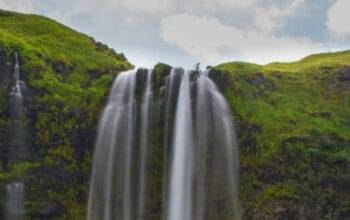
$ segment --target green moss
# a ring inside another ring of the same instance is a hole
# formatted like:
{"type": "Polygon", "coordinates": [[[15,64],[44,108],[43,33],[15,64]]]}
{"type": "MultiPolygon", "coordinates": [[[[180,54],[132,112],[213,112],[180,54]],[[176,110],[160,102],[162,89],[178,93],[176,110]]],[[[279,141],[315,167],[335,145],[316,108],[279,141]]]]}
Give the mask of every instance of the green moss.
{"type": "Polygon", "coordinates": [[[0,182],[7,182],[15,180],[19,178],[22,178],[26,176],[31,172],[39,167],[39,163],[35,161],[25,161],[17,163],[16,163],[12,165],[11,170],[11,172],[0,172],[0,182]]]}
{"type": "Polygon", "coordinates": [[[269,209],[268,201],[297,201],[311,207],[309,211],[317,212],[319,203],[326,210],[330,205],[334,209],[329,214],[336,217],[344,202],[350,198],[341,186],[333,189],[335,185],[339,186],[350,180],[348,177],[343,177],[349,167],[350,139],[350,88],[349,81],[343,81],[339,79],[340,71],[343,67],[350,69],[350,50],[337,53],[314,55],[293,63],[275,63],[262,66],[245,63],[229,63],[216,66],[214,71],[224,74],[230,83],[225,87],[224,93],[234,112],[237,126],[242,129],[239,133],[240,139],[242,175],[241,182],[241,198],[248,214],[259,204],[261,210],[269,209]]]}

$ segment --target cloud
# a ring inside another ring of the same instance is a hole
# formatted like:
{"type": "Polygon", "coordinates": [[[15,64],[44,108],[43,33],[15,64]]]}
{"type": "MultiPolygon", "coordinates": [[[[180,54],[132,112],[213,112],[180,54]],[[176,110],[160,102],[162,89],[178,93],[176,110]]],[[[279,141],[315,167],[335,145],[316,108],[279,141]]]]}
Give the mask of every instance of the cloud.
{"type": "Polygon", "coordinates": [[[285,7],[279,7],[275,5],[270,6],[266,7],[257,7],[254,12],[254,18],[256,27],[265,32],[270,33],[274,31],[280,27],[285,21],[288,17],[292,15],[298,8],[302,7],[305,2],[305,0],[294,0],[285,7]]]}
{"type": "Polygon", "coordinates": [[[239,29],[234,26],[226,25],[222,24],[218,19],[209,17],[202,17],[186,14],[182,14],[168,17],[162,20],[161,26],[162,30],[162,37],[164,41],[175,45],[181,48],[188,53],[205,63],[217,63],[238,58],[249,61],[265,63],[282,59],[286,61],[294,60],[306,55],[320,50],[320,45],[315,43],[305,38],[289,38],[287,37],[279,38],[267,33],[256,30],[250,30],[246,31],[239,29]]]}
{"type": "Polygon", "coordinates": [[[245,1],[239,0],[196,0],[195,2],[201,3],[204,4],[208,4],[212,6],[213,7],[217,7],[218,5],[220,6],[232,8],[246,8],[254,5],[255,1],[256,0],[243,0],[245,1]]]}
{"type": "Polygon", "coordinates": [[[119,7],[127,8],[130,10],[136,10],[151,11],[155,11],[163,9],[166,9],[169,2],[168,0],[135,0],[105,0],[105,5],[106,7],[115,9],[119,7]]]}
{"type": "Polygon", "coordinates": [[[33,1],[23,0],[0,0],[0,8],[4,10],[11,10],[24,13],[30,13],[34,11],[35,5],[33,1]]]}
{"type": "MultiPolygon", "coordinates": [[[[128,58],[138,65],[150,66],[159,61],[187,65],[197,60],[210,64],[234,60],[242,60],[263,63],[278,60],[288,61],[298,59],[310,53],[318,52],[336,38],[329,39],[328,30],[331,30],[334,35],[349,35],[349,24],[345,22],[345,18],[349,17],[344,10],[349,7],[348,0],[331,0],[336,1],[329,13],[328,29],[324,21],[319,21],[317,14],[323,14],[325,20],[329,5],[325,6],[324,11],[309,11],[310,6],[320,5],[318,0],[44,0],[0,0],[0,8],[17,11],[40,14],[57,20],[71,27],[94,37],[98,40],[106,43],[120,52],[124,52],[128,58]],[[323,38],[316,43],[305,37],[320,36],[321,32],[326,33],[323,38]],[[288,32],[284,29],[290,20],[294,21],[293,25],[288,26],[288,32]],[[314,29],[317,22],[323,24],[314,29]],[[341,15],[338,10],[343,10],[341,15]],[[300,17],[306,18],[302,21],[300,17]]],[[[338,40],[333,45],[339,46],[338,40]]]]}
{"type": "Polygon", "coordinates": [[[345,37],[350,36],[350,25],[349,18],[350,1],[348,0],[337,0],[331,7],[328,13],[328,17],[327,26],[332,35],[337,38],[339,37],[341,38],[345,37]]]}

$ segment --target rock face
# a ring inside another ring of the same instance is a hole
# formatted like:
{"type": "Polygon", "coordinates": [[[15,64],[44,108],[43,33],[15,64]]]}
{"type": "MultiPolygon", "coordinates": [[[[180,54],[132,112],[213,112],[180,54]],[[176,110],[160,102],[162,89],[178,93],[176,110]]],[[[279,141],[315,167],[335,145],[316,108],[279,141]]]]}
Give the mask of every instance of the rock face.
{"type": "Polygon", "coordinates": [[[8,61],[8,59],[4,50],[1,49],[0,52],[0,73],[1,71],[0,80],[0,88],[2,91],[6,91],[10,86],[11,85],[12,77],[13,66],[8,61]]]}
{"type": "Polygon", "coordinates": [[[72,72],[74,68],[74,67],[68,65],[61,61],[54,61],[52,65],[53,68],[55,72],[57,72],[59,74],[66,75],[72,72]]]}
{"type": "Polygon", "coordinates": [[[339,81],[350,81],[350,67],[343,67],[339,69],[338,72],[338,77],[339,81]]]}
{"type": "Polygon", "coordinates": [[[0,50],[0,153],[1,165],[0,170],[2,170],[6,168],[7,160],[7,147],[9,142],[8,137],[8,131],[7,127],[8,117],[8,92],[11,85],[12,79],[12,74],[13,66],[8,62],[8,58],[4,50],[0,50]]]}

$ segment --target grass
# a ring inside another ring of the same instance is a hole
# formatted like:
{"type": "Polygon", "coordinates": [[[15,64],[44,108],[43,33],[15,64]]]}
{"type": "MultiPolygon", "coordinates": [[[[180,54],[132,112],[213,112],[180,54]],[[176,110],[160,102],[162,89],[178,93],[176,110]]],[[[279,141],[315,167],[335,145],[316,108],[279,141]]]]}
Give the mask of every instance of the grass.
{"type": "MultiPolygon", "coordinates": [[[[228,77],[230,82],[224,92],[234,112],[237,126],[243,128],[254,126],[260,128],[256,131],[240,130],[242,178],[241,196],[248,215],[257,206],[261,212],[269,212],[269,204],[298,199],[302,204],[307,203],[311,206],[310,210],[316,212],[318,202],[322,202],[322,195],[331,190],[330,186],[321,185],[323,180],[343,177],[347,172],[345,168],[350,165],[350,81],[339,81],[339,69],[346,67],[350,68],[350,51],[313,55],[292,63],[274,63],[263,66],[247,63],[235,62],[218,65],[215,69],[228,77]],[[254,192],[255,188],[249,188],[249,181],[252,175],[256,177],[255,181],[257,185],[262,186],[260,192],[254,192]],[[262,80],[254,82],[257,76],[262,76],[262,80]]],[[[339,210],[349,202],[350,196],[331,196],[334,208],[332,216],[338,216],[339,210]]],[[[342,181],[349,181],[349,177],[344,177],[342,181]]],[[[326,203],[322,205],[325,208],[331,204],[326,203]]],[[[341,193],[340,187],[336,192],[341,193]]],[[[342,184],[337,182],[331,184],[342,184]]]]}

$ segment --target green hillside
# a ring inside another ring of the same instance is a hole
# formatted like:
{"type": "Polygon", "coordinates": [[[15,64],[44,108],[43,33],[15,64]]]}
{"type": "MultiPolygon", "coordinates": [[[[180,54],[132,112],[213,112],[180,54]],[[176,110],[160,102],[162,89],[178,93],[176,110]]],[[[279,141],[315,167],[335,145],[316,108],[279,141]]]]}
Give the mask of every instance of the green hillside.
{"type": "Polygon", "coordinates": [[[63,218],[76,219],[85,218],[85,201],[90,171],[91,157],[97,121],[104,101],[115,75],[121,71],[133,67],[122,54],[118,54],[114,50],[86,35],[79,33],[52,20],[41,16],[22,14],[4,11],[0,11],[0,104],[0,149],[1,155],[0,178],[0,197],[5,198],[4,186],[7,182],[22,178],[31,187],[26,194],[28,198],[26,206],[31,207],[31,216],[38,219],[40,212],[52,203],[63,218]],[[21,78],[26,81],[29,91],[28,110],[30,117],[27,123],[31,131],[32,154],[28,161],[17,163],[11,163],[8,159],[8,132],[10,124],[8,95],[12,80],[14,57],[15,51],[19,54],[21,78]]]}
{"type": "Polygon", "coordinates": [[[303,217],[309,219],[341,219],[348,218],[350,214],[350,197],[348,185],[350,181],[349,169],[350,165],[350,51],[322,54],[309,56],[297,62],[289,63],[274,63],[262,66],[246,63],[237,62],[222,64],[214,68],[212,72],[224,91],[227,98],[235,114],[239,133],[241,157],[241,196],[247,215],[255,219],[299,219],[303,217]]]}

